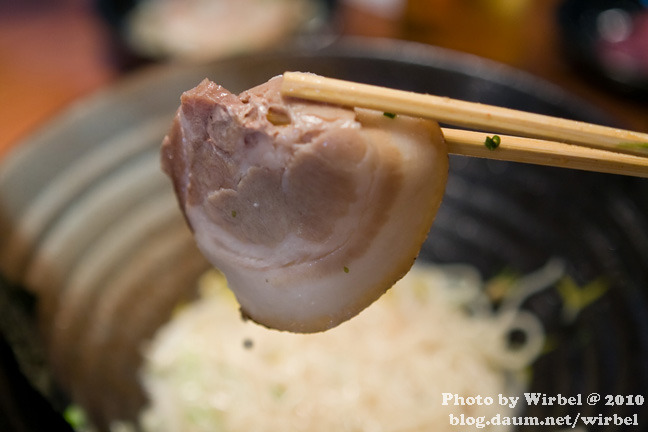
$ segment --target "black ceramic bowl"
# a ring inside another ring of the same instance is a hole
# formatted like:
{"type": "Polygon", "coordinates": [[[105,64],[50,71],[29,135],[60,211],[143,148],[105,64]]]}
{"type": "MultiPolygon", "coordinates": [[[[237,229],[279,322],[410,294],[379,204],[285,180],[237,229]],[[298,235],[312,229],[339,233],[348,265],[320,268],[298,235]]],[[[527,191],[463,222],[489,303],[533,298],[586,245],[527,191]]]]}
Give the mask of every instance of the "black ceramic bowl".
{"type": "MultiPolygon", "coordinates": [[[[165,67],[145,71],[72,107],[17,148],[0,166],[0,261],[5,285],[2,291],[3,330],[29,382],[56,410],[64,406],[71,393],[101,426],[116,418],[133,418],[146,400],[136,380],[141,360],[138,346],[166,321],[176,303],[193,295],[195,280],[207,267],[184,224],[168,179],[159,170],[158,148],[182,93],[208,76],[236,93],[288,70],[310,71],[324,75],[604,124],[606,117],[558,89],[522,73],[481,59],[418,44],[383,41],[348,40],[315,50],[306,47],[231,59],[203,66],[165,67]]],[[[547,289],[528,299],[525,305],[542,319],[554,348],[541,356],[533,366],[531,390],[551,395],[647,395],[648,383],[648,182],[634,178],[452,156],[446,196],[420,257],[428,261],[471,263],[489,277],[502,271],[531,272],[555,257],[564,261],[568,275],[580,286],[602,280],[609,286],[604,295],[566,321],[565,306],[556,288],[547,289]]],[[[601,403],[593,406],[540,406],[527,410],[531,415],[638,415],[639,426],[608,426],[599,430],[647,430],[648,405],[607,406],[601,403]]],[[[10,407],[15,430],[33,430],[33,407],[9,402],[23,399],[19,380],[0,388],[2,408],[10,407]]]]}

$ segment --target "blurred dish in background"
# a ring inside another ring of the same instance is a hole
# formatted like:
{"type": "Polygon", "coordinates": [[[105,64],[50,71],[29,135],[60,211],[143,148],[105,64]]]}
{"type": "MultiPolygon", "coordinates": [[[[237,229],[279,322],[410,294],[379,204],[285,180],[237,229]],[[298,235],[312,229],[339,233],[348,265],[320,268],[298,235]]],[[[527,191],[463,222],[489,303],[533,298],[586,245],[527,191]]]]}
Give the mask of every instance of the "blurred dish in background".
{"type": "Polygon", "coordinates": [[[175,58],[192,61],[206,61],[234,54],[252,52],[270,47],[306,28],[323,13],[318,3],[313,0],[240,0],[236,1],[218,0],[144,0],[136,3],[124,19],[123,35],[130,48],[138,54],[152,58],[175,58]]]}
{"type": "Polygon", "coordinates": [[[648,91],[648,0],[566,0],[559,10],[559,20],[563,41],[568,59],[606,82],[613,87],[628,94],[645,95],[648,91]]]}

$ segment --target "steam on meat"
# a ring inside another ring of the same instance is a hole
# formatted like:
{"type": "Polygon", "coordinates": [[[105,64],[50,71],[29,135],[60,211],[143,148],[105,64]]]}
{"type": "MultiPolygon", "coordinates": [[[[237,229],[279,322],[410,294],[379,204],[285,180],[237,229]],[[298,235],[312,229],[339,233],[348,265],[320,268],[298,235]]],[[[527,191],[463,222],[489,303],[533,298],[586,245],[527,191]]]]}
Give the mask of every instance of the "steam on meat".
{"type": "Polygon", "coordinates": [[[162,144],[162,166],[172,180],[180,206],[203,254],[225,274],[245,316],[268,327],[297,332],[314,332],[328,329],[354,316],[378,298],[410,269],[426,236],[443,195],[447,176],[447,153],[440,128],[435,122],[399,116],[393,118],[374,111],[355,109],[281,97],[281,77],[276,77],[237,96],[207,79],[193,89],[184,93],[171,129],[162,144]]]}

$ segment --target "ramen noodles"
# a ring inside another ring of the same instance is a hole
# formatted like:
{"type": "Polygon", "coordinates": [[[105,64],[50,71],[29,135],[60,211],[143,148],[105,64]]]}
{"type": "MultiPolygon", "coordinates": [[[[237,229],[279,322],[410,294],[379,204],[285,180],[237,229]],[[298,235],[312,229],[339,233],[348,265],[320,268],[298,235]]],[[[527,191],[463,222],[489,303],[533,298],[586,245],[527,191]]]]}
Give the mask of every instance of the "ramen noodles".
{"type": "MultiPolygon", "coordinates": [[[[298,334],[272,330],[241,318],[237,303],[222,274],[213,269],[200,282],[201,299],[182,308],[166,327],[161,329],[147,348],[142,381],[151,401],[140,418],[144,431],[225,431],[229,432],[326,431],[392,432],[458,430],[449,421],[450,416],[502,416],[518,414],[517,409],[498,405],[443,405],[443,393],[466,397],[520,396],[526,386],[525,373],[544,345],[543,328],[537,318],[519,307],[526,296],[552,284],[561,277],[562,267],[550,262],[546,267],[533,274],[515,280],[504,295],[500,307],[494,311],[483,280],[474,268],[464,265],[441,265],[418,264],[384,296],[358,316],[335,328],[322,333],[298,334]],[[510,336],[513,331],[524,334],[523,343],[512,345],[510,336]]],[[[487,430],[508,430],[508,426],[491,427],[487,430]]]]}

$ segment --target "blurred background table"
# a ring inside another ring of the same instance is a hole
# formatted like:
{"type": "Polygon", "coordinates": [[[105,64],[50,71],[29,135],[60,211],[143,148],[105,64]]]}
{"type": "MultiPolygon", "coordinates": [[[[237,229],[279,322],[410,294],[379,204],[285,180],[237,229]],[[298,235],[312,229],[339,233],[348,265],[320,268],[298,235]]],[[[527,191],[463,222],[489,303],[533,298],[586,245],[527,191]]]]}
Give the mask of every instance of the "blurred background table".
{"type": "MultiPolygon", "coordinates": [[[[557,28],[556,11],[562,0],[487,1],[483,0],[410,0],[403,13],[396,16],[379,13],[378,9],[361,8],[356,1],[339,2],[332,20],[334,31],[339,34],[397,38],[418,41],[471,53],[511,65],[552,82],[610,114],[611,119],[630,129],[648,132],[648,102],[609,91],[574,68],[565,58],[557,28]]],[[[105,87],[136,67],[125,61],[108,24],[98,15],[95,3],[89,0],[0,0],[0,157],[24,137],[59,111],[79,98],[105,87]]]]}

